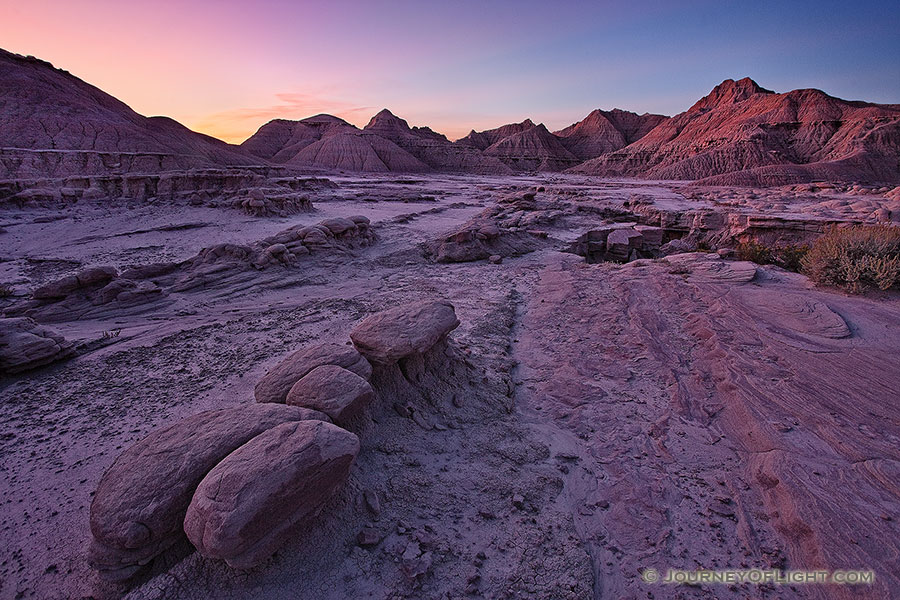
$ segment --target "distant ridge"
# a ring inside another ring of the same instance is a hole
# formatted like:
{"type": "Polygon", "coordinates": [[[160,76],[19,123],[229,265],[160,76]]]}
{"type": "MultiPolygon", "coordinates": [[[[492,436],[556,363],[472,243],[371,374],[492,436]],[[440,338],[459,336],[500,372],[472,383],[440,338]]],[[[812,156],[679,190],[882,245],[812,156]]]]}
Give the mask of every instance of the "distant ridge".
{"type": "Polygon", "coordinates": [[[275,167],[373,172],[439,172],[489,174],[562,170],[592,176],[695,180],[705,184],[758,186],[817,181],[900,184],[900,106],[841,100],[811,88],[779,93],[763,88],[750,78],[723,81],[686,111],[673,117],[597,108],[580,121],[554,133],[529,119],[480,132],[474,131],[454,142],[427,127],[413,127],[387,109],[380,110],[363,129],[332,115],[322,114],[299,120],[274,119],[238,147],[190,130],[168,117],[142,117],[120,101],[72,75],[34,57],[25,57],[0,50],[0,177],[12,178],[154,172],[213,167],[275,167]]]}

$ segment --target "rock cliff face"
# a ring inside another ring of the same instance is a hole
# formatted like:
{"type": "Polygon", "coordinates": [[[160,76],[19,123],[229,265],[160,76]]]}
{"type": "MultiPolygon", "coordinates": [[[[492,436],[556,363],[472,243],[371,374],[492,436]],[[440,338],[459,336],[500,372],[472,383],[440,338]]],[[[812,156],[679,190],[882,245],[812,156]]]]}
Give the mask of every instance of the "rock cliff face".
{"type": "Polygon", "coordinates": [[[56,69],[50,64],[32,57],[24,57],[0,50],[0,177],[62,176],[72,174],[98,174],[140,171],[147,172],[219,165],[237,165],[258,164],[262,161],[245,156],[238,148],[190,130],[169,118],[141,116],[118,100],[63,70],[56,69]]]}
{"type": "Polygon", "coordinates": [[[820,180],[890,182],[900,181],[900,106],[847,101],[832,97],[819,90],[803,89],[780,94],[762,88],[748,78],[737,81],[727,80],[685,112],[661,123],[641,139],[621,150],[604,155],[576,167],[574,172],[605,176],[624,176],[654,179],[685,179],[720,185],[779,185],[820,180]]]}

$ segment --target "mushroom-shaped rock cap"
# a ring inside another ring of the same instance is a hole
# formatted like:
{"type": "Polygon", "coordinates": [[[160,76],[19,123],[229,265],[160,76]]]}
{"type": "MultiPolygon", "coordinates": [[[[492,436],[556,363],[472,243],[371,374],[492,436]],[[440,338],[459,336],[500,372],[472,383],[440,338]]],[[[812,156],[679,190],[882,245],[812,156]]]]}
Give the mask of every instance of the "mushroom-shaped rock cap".
{"type": "Polygon", "coordinates": [[[267,402],[284,403],[288,393],[295,383],[317,367],[324,365],[334,365],[347,369],[365,379],[371,377],[371,366],[361,354],[352,346],[333,343],[324,343],[301,349],[291,354],[268,372],[255,386],[255,397],[258,402],[267,402]]]}
{"type": "Polygon", "coordinates": [[[184,531],[203,557],[223,559],[234,568],[250,568],[263,561],[315,519],[325,503],[346,482],[350,468],[359,450],[359,441],[356,435],[329,423],[306,421],[277,426],[258,436],[231,454],[210,471],[197,488],[184,519],[184,531]]]}
{"type": "Polygon", "coordinates": [[[361,413],[374,398],[374,392],[371,386],[366,380],[352,372],[334,365],[323,365],[312,370],[292,387],[287,396],[286,403],[290,405],[299,406],[320,411],[328,415],[337,424],[342,426],[361,413]]]}
{"type": "Polygon", "coordinates": [[[90,527],[94,538],[89,557],[90,563],[110,579],[127,578],[142,564],[146,563],[173,543],[182,535],[182,520],[195,489],[209,471],[226,456],[259,434],[281,423],[311,419],[329,419],[323,414],[309,409],[273,404],[251,404],[245,406],[199,413],[170,426],[158,429],[123,452],[101,478],[90,508],[90,527]]]}
{"type": "Polygon", "coordinates": [[[383,364],[392,364],[407,356],[427,351],[446,335],[460,324],[456,316],[453,305],[445,301],[420,301],[391,309],[371,315],[362,321],[352,330],[350,337],[359,352],[371,361],[383,364]]]}

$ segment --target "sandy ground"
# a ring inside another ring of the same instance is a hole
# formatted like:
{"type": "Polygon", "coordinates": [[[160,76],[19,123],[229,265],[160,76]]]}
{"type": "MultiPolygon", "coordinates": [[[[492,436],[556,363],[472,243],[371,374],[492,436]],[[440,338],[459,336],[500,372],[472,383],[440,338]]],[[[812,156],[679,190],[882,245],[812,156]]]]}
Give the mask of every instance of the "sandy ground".
{"type": "Polygon", "coordinates": [[[338,177],[334,198],[316,203],[316,211],[287,218],[252,218],[234,210],[197,207],[74,206],[64,211],[19,211],[0,214],[0,277],[20,294],[86,265],[112,264],[118,267],[187,258],[218,242],[250,243],[298,223],[354,214],[370,217],[379,240],[367,249],[310,260],[249,287],[184,294],[172,305],[98,319],[63,320],[52,326],[81,345],[78,357],[0,382],[0,598],[685,598],[885,598],[900,594],[900,411],[900,300],[895,293],[858,297],[814,289],[803,276],[708,256],[594,265],[558,249],[602,221],[590,211],[551,233],[549,247],[496,265],[483,261],[438,266],[425,260],[416,245],[465,222],[506,192],[545,185],[548,193],[583,205],[618,206],[637,195],[671,211],[726,205],[745,210],[868,218],[878,198],[819,192],[732,193],[727,199],[662,182],[597,182],[575,177],[495,178],[435,176],[406,178],[338,177]],[[374,408],[349,485],[313,530],[252,572],[235,572],[184,547],[174,549],[130,587],[102,583],[85,562],[90,498],[101,475],[123,449],[157,427],[204,410],[253,402],[253,384],[286,353],[318,340],[346,341],[351,325],[375,311],[423,298],[446,298],[455,305],[462,325],[451,337],[482,376],[452,413],[434,413],[427,428],[383,405],[374,408]],[[874,586],[651,585],[640,581],[643,569],[749,568],[875,570],[874,586]],[[369,550],[356,545],[356,535],[367,523],[377,528],[382,542],[369,550]],[[409,577],[407,556],[430,556],[418,577],[409,577]],[[378,494],[382,510],[375,516],[361,502],[365,492],[378,494]]]}

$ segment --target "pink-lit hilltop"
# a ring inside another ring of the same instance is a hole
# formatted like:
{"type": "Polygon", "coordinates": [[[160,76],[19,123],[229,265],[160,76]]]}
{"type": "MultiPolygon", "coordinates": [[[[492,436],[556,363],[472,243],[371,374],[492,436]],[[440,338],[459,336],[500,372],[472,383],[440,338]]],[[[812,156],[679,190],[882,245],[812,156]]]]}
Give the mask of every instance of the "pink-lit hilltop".
{"type": "Polygon", "coordinates": [[[724,82],[682,114],[673,117],[596,109],[581,121],[554,133],[530,120],[470,134],[454,143],[427,127],[412,127],[385,108],[360,129],[334,116],[320,115],[296,121],[273,119],[237,148],[188,130],[170,119],[141,117],[119,101],[71,75],[38,60],[3,52],[0,59],[3,94],[1,138],[3,176],[9,177],[172,170],[195,166],[221,167],[246,165],[370,172],[441,172],[499,174],[567,171],[606,177],[694,180],[733,185],[777,185],[818,181],[900,183],[899,106],[843,101],[816,90],[799,90],[778,94],[762,88],[748,78],[724,82]]]}

